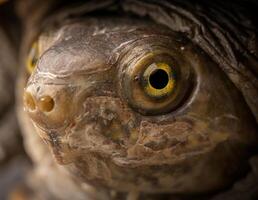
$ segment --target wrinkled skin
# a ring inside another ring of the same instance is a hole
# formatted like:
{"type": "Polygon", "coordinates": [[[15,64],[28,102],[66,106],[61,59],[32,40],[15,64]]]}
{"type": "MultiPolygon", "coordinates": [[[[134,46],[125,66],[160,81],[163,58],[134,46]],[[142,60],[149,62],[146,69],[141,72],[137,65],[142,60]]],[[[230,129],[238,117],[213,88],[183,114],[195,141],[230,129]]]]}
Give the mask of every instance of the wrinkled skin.
{"type": "Polygon", "coordinates": [[[36,68],[29,80],[24,93],[30,94],[35,101],[36,107],[33,111],[25,101],[25,108],[32,119],[40,135],[50,146],[58,162],[65,165],[69,164],[70,172],[77,174],[84,181],[113,188],[117,190],[126,191],[137,190],[147,192],[171,192],[175,193],[204,192],[217,189],[224,186],[234,180],[236,172],[242,169],[251,147],[255,145],[257,140],[254,120],[240,94],[210,59],[188,41],[180,38],[176,33],[169,31],[164,27],[150,24],[146,21],[136,20],[117,20],[113,18],[97,20],[83,19],[62,26],[55,31],[40,35],[39,46],[41,55],[36,68]],[[128,70],[136,58],[159,49],[163,51],[169,51],[183,69],[184,65],[189,65],[195,74],[192,91],[187,91],[192,93],[178,109],[162,115],[148,116],[140,114],[137,110],[130,107],[130,100],[124,98],[131,90],[123,82],[126,76],[130,76],[128,70]],[[49,96],[54,100],[55,106],[50,112],[40,109],[40,97],[49,96]],[[234,104],[234,99],[239,99],[239,104],[234,104]]]}
{"type": "MultiPolygon", "coordinates": [[[[29,74],[23,70],[18,92],[19,104],[22,110],[23,87],[32,97],[37,109],[32,111],[25,102],[26,117],[24,112],[19,112],[26,138],[35,138],[27,141],[27,149],[37,164],[44,166],[41,156],[50,154],[41,143],[42,153],[37,153],[33,147],[40,143],[35,132],[48,144],[58,163],[65,166],[63,173],[55,163],[51,173],[56,174],[60,173],[71,184],[89,184],[101,189],[106,188],[121,192],[131,192],[185,194],[214,192],[229,187],[248,171],[248,160],[255,151],[257,143],[257,88],[256,67],[257,46],[248,44],[246,37],[238,31],[240,39],[231,37],[235,25],[215,6],[210,9],[228,25],[225,36],[220,25],[215,23],[200,5],[198,15],[189,2],[184,7],[175,2],[148,3],[133,1],[125,1],[122,5],[123,10],[149,16],[161,25],[147,19],[131,18],[126,19],[101,17],[74,17],[77,19],[64,22],[57,17],[50,18],[44,25],[44,30],[38,31],[39,36],[24,39],[24,48],[30,49],[33,41],[38,40],[40,48],[40,57],[35,70],[29,78],[29,74]],[[135,104],[136,100],[146,102],[143,97],[132,98],[130,80],[134,62],[145,54],[158,49],[170,53],[180,69],[190,70],[192,75],[189,80],[190,88],[182,102],[173,109],[165,110],[161,113],[143,112],[135,104]],[[49,95],[55,102],[52,112],[41,112],[38,106],[41,96],[49,95]],[[206,16],[207,21],[204,27],[200,16],[206,16]],[[154,12],[152,8],[164,8],[154,12]],[[29,120],[28,116],[33,120],[34,128],[29,120]],[[67,171],[73,175],[73,179],[67,175],[67,171]],[[169,17],[163,16],[164,13],[171,13],[169,17]],[[58,23],[51,22],[57,18],[58,23]]],[[[256,38],[253,24],[249,25],[250,35],[256,38]]],[[[25,50],[23,63],[26,63],[28,50],[25,50]]],[[[84,190],[76,185],[70,192],[80,190],[84,190]]],[[[107,6],[100,5],[98,9],[107,6]]]]}

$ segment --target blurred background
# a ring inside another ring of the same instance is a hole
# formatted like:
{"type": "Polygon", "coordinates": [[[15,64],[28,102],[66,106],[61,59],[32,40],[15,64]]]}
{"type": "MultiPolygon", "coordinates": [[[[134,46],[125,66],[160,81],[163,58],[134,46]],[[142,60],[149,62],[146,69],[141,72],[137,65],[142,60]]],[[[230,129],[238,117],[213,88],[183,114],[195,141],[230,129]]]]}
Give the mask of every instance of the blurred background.
{"type": "Polygon", "coordinates": [[[15,91],[16,77],[18,73],[18,57],[17,53],[19,48],[19,43],[21,35],[20,29],[21,25],[18,19],[14,13],[14,7],[13,2],[8,2],[0,0],[0,199],[3,200],[8,198],[8,194],[17,186],[23,184],[25,175],[28,171],[31,165],[29,159],[26,154],[23,147],[23,143],[18,124],[15,109],[15,91]]]}

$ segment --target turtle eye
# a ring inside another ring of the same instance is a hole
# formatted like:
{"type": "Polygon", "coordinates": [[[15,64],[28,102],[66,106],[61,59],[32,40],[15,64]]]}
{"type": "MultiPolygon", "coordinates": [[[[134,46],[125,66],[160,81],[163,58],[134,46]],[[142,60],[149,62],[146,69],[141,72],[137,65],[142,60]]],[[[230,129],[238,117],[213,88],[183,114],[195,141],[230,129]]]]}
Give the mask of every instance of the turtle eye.
{"type": "Polygon", "coordinates": [[[144,72],[143,75],[143,87],[147,95],[153,98],[158,98],[156,99],[163,98],[167,96],[168,96],[174,91],[176,83],[176,75],[174,70],[173,67],[166,63],[159,62],[157,63],[153,63],[149,66],[147,68],[144,72]]]}
{"type": "Polygon", "coordinates": [[[32,45],[32,46],[28,55],[27,62],[27,67],[26,65],[28,73],[31,74],[34,70],[36,66],[39,56],[39,53],[38,42],[34,42],[32,45]]]}
{"type": "Polygon", "coordinates": [[[184,59],[175,60],[171,54],[159,52],[151,52],[139,58],[134,57],[132,62],[130,62],[125,71],[122,82],[122,87],[128,104],[138,112],[144,115],[152,115],[163,114],[175,110],[183,104],[186,97],[190,94],[189,89],[194,85],[193,80],[193,72],[191,69],[190,64],[184,61],[184,59]]]}

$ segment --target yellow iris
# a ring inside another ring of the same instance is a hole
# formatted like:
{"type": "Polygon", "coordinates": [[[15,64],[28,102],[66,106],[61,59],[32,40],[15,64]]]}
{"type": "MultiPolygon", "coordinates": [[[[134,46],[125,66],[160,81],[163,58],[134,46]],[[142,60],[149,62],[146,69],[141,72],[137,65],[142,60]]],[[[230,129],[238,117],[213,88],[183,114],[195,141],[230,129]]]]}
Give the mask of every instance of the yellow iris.
{"type": "Polygon", "coordinates": [[[145,84],[144,89],[148,96],[159,98],[166,96],[172,93],[175,87],[176,82],[175,78],[175,74],[172,68],[166,63],[153,63],[146,69],[143,75],[144,76],[145,84]]]}
{"type": "Polygon", "coordinates": [[[38,43],[36,42],[34,42],[28,56],[27,61],[27,71],[31,74],[35,68],[38,60],[39,54],[38,43]]]}

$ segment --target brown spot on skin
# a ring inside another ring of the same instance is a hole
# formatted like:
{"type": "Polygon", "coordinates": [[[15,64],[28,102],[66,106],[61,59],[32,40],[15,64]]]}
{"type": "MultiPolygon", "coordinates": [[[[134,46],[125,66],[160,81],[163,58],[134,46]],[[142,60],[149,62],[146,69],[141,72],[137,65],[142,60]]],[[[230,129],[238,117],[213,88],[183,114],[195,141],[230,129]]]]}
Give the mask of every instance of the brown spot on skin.
{"type": "Polygon", "coordinates": [[[135,144],[138,139],[138,137],[139,135],[137,130],[136,129],[132,129],[130,132],[130,139],[129,137],[130,143],[135,144]]]}
{"type": "Polygon", "coordinates": [[[183,135],[188,134],[189,134],[190,131],[191,133],[192,125],[187,122],[176,122],[169,125],[159,125],[155,123],[153,123],[143,122],[144,126],[141,129],[139,136],[138,143],[143,144],[148,147],[154,150],[155,151],[167,148],[175,145],[182,142],[182,138],[186,137],[183,135]]]}
{"type": "Polygon", "coordinates": [[[135,146],[129,149],[127,153],[128,153],[128,158],[143,159],[145,159],[153,155],[153,151],[149,148],[144,146],[145,145],[135,145],[135,146]]]}
{"type": "Polygon", "coordinates": [[[113,120],[105,133],[105,135],[113,140],[113,141],[118,142],[122,140],[125,133],[120,123],[114,120],[113,120]]]}

